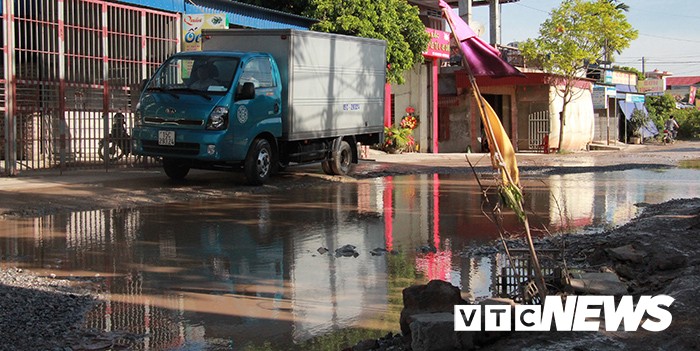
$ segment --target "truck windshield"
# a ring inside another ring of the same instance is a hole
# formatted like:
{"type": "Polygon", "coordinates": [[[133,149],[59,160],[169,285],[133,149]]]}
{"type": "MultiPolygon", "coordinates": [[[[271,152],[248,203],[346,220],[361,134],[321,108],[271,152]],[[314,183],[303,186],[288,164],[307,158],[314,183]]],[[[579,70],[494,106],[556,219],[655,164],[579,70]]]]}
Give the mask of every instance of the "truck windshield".
{"type": "Polygon", "coordinates": [[[150,82],[146,89],[170,92],[188,92],[202,95],[203,93],[209,95],[224,95],[229,89],[239,63],[239,59],[230,57],[204,56],[178,56],[170,59],[164,63],[150,82]]]}

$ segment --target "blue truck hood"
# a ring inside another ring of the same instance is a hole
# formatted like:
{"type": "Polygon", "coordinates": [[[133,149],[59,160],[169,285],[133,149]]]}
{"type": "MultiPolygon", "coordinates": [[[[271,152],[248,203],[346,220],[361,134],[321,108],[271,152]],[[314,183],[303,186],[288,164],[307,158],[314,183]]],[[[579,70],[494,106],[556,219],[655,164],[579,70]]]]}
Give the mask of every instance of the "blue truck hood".
{"type": "Polygon", "coordinates": [[[209,95],[209,99],[203,95],[184,93],[148,92],[141,99],[141,109],[142,117],[147,122],[157,122],[164,123],[173,122],[177,124],[201,125],[198,122],[203,126],[213,109],[217,106],[219,106],[221,101],[225,99],[226,95],[209,95]],[[194,123],[176,123],[189,121],[194,123]]]}

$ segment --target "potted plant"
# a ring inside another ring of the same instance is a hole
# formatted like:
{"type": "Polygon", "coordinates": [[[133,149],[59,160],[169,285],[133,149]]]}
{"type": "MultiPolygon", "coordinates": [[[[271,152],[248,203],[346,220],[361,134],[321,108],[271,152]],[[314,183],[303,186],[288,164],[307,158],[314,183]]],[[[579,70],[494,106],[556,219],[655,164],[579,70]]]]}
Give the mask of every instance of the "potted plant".
{"type": "Polygon", "coordinates": [[[406,114],[402,119],[400,125],[403,128],[407,128],[411,130],[413,130],[417,127],[419,122],[418,117],[415,113],[415,108],[414,108],[410,106],[406,108],[406,114]]]}
{"type": "Polygon", "coordinates": [[[629,132],[631,133],[630,143],[635,144],[642,144],[642,137],[641,128],[645,126],[651,118],[642,110],[638,109],[634,109],[634,110],[628,123],[629,128],[629,132]]]}
{"type": "Polygon", "coordinates": [[[406,115],[402,117],[402,118],[398,125],[385,126],[384,131],[384,142],[382,146],[383,150],[389,153],[398,153],[414,151],[416,144],[413,135],[413,130],[417,127],[419,122],[418,118],[415,114],[415,109],[410,106],[406,108],[406,115]]]}
{"type": "Polygon", "coordinates": [[[383,149],[388,153],[401,153],[406,151],[414,144],[414,140],[412,134],[412,129],[407,128],[403,128],[400,126],[393,125],[391,126],[384,126],[384,140],[383,149]]]}

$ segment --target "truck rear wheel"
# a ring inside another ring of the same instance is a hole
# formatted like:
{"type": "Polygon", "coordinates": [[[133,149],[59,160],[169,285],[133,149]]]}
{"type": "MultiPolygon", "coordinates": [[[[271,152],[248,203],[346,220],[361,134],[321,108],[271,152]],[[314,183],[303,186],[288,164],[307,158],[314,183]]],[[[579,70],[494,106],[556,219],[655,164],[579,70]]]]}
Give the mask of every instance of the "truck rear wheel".
{"type": "Polygon", "coordinates": [[[168,158],[163,158],[163,167],[166,174],[170,179],[175,180],[183,180],[187,175],[189,173],[190,167],[182,163],[172,159],[168,158]]]}
{"type": "Polygon", "coordinates": [[[352,149],[349,144],[349,143],[345,141],[341,141],[338,147],[338,149],[333,151],[333,158],[330,162],[330,165],[334,174],[339,175],[347,175],[351,171],[352,163],[352,149]]]}
{"type": "Polygon", "coordinates": [[[244,172],[248,184],[253,185],[262,185],[270,176],[272,169],[272,162],[273,158],[270,143],[265,139],[256,139],[253,142],[246,158],[244,165],[244,172]]]}
{"type": "Polygon", "coordinates": [[[330,175],[335,175],[335,174],[331,166],[331,161],[323,161],[321,164],[323,170],[325,174],[330,175]]]}

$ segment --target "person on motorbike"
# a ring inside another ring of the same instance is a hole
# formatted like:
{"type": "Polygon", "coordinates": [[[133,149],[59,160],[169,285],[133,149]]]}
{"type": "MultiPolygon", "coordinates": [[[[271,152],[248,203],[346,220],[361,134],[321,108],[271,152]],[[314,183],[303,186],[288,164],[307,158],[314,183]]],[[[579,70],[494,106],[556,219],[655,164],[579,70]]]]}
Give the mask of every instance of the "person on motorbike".
{"type": "Polygon", "coordinates": [[[120,111],[114,115],[109,135],[99,141],[98,150],[98,156],[104,160],[107,156],[110,161],[116,161],[131,153],[131,137],[127,129],[126,118],[124,114],[120,111]]]}
{"type": "Polygon", "coordinates": [[[114,117],[111,133],[113,138],[129,138],[128,132],[126,128],[126,122],[125,115],[119,111],[114,117]]]}
{"type": "Polygon", "coordinates": [[[679,128],[679,126],[674,116],[670,116],[668,120],[665,121],[664,127],[668,132],[668,138],[670,139],[669,142],[673,142],[674,141],[676,137],[677,131],[679,128]]]}

